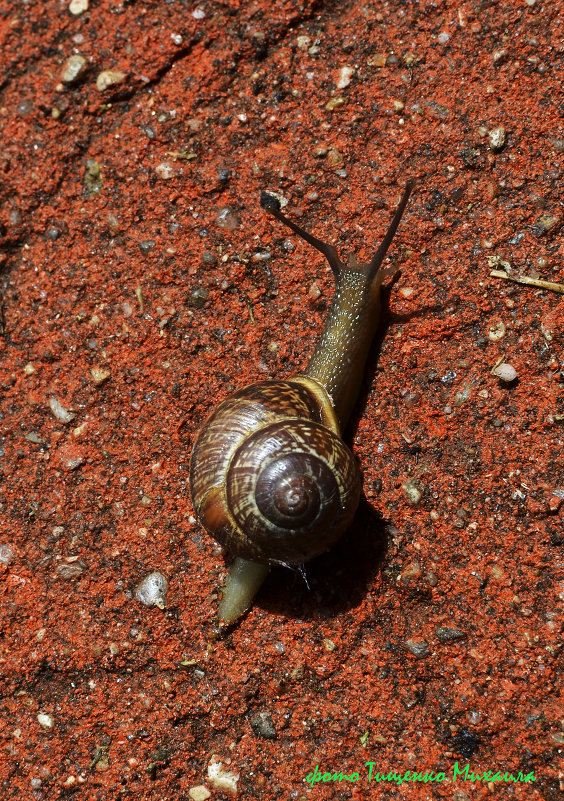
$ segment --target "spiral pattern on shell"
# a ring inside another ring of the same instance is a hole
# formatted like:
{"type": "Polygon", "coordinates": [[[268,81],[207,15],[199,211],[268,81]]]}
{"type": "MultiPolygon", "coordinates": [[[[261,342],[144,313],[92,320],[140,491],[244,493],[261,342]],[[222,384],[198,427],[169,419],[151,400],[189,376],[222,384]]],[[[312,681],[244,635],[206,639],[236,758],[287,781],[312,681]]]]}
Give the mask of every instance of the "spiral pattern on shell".
{"type": "Polygon", "coordinates": [[[352,453],[341,439],[328,397],[310,381],[297,378],[292,380],[262,382],[243,389],[219,405],[198,436],[192,453],[191,472],[192,494],[196,511],[208,532],[234,555],[260,562],[294,564],[306,561],[329,549],[349,525],[356,510],[360,493],[360,474],[352,453]]]}

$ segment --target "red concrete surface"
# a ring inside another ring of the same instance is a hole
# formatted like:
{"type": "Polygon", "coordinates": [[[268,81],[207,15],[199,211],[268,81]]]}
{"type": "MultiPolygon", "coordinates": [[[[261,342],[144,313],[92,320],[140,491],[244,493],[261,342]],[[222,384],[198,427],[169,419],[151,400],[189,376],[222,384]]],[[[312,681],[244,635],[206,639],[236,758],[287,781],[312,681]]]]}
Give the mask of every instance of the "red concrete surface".
{"type": "Polygon", "coordinates": [[[206,772],[214,754],[238,777],[237,797],[263,799],[514,799],[553,801],[561,796],[563,535],[564,531],[562,295],[489,278],[491,266],[507,260],[515,271],[562,283],[562,2],[277,2],[94,2],[78,16],[63,3],[4,2],[0,4],[0,389],[0,695],[2,799],[190,799],[203,784],[215,800],[233,797],[213,786],[206,772]],[[214,617],[226,560],[193,517],[187,483],[192,438],[217,400],[249,381],[293,375],[307,364],[332,296],[332,277],[322,258],[259,210],[260,190],[278,191],[288,200],[287,213],[339,247],[366,259],[377,244],[409,175],[418,183],[390,255],[402,274],[391,290],[381,345],[375,350],[349,437],[363,470],[365,496],[353,528],[334,550],[306,567],[306,576],[274,570],[248,616],[222,636],[214,617]],[[145,607],[133,595],[140,580],[156,569],[170,582],[165,609],[145,607]],[[444,772],[445,781],[368,781],[367,761],[380,773],[444,772]],[[77,82],[63,84],[60,73],[73,53],[87,60],[77,82]],[[359,773],[359,781],[304,781],[318,764],[321,773],[359,773]],[[506,385],[490,373],[499,358],[516,368],[518,380],[506,385]],[[124,80],[100,92],[95,81],[102,70],[122,72],[124,80]],[[490,782],[496,771],[535,775],[529,783],[490,782]],[[58,420],[49,405],[53,396],[74,418],[58,420]],[[490,781],[453,776],[454,763],[490,781]],[[225,207],[234,228],[219,225],[225,207]]]}

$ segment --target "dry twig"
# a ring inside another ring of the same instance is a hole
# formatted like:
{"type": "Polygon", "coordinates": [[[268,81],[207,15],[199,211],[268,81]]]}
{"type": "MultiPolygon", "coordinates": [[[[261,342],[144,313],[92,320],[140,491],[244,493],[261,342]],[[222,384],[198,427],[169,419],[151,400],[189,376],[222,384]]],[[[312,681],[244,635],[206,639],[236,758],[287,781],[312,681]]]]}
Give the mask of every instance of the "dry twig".
{"type": "Polygon", "coordinates": [[[529,276],[509,274],[503,271],[497,270],[492,270],[489,276],[509,280],[516,283],[537,287],[536,288],[544,289],[564,294],[564,284],[556,283],[534,278],[529,276]]]}

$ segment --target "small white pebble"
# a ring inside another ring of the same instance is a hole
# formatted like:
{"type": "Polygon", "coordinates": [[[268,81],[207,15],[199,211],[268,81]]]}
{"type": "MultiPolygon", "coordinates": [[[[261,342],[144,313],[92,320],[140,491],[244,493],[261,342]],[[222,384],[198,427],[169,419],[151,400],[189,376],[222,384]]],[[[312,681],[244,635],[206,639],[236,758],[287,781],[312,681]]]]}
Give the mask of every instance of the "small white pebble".
{"type": "Polygon", "coordinates": [[[543,319],[540,324],[541,331],[544,338],[548,341],[552,341],[554,337],[555,333],[554,327],[552,327],[552,324],[543,319]]]}
{"type": "Polygon", "coordinates": [[[168,180],[174,177],[175,173],[175,169],[173,164],[165,161],[166,162],[162,162],[155,167],[155,172],[159,178],[164,180],[168,180]]]}
{"type": "Polygon", "coordinates": [[[498,126],[488,131],[488,135],[490,143],[492,150],[501,150],[505,144],[506,138],[506,129],[502,126],[498,126]]]}
{"type": "Polygon", "coordinates": [[[168,582],[164,575],[157,571],[153,571],[144,578],[138,585],[135,591],[135,599],[146,606],[156,606],[161,609],[164,609],[166,605],[166,598],[168,590],[168,582]]]}
{"type": "Polygon", "coordinates": [[[112,86],[122,83],[126,79],[126,75],[124,72],[107,70],[109,71],[104,71],[99,74],[96,81],[96,86],[98,91],[102,92],[112,86]]]}
{"type": "Polygon", "coordinates": [[[23,367],[24,374],[28,376],[33,374],[35,371],[35,366],[30,362],[23,367]]]}
{"type": "Polygon", "coordinates": [[[255,261],[267,261],[271,259],[272,255],[269,251],[260,251],[253,253],[252,258],[255,261]]]}
{"type": "Polygon", "coordinates": [[[55,725],[55,721],[52,715],[42,712],[37,715],[37,720],[41,727],[45,730],[49,730],[53,729],[55,725]]]}
{"type": "Polygon", "coordinates": [[[89,6],[89,0],[71,0],[68,7],[70,13],[76,16],[78,16],[88,10],[89,6]]]}
{"type": "Polygon", "coordinates": [[[111,374],[110,371],[102,368],[93,367],[91,370],[91,373],[94,383],[98,386],[102,384],[109,379],[111,374]]]}
{"type": "Polygon", "coordinates": [[[317,282],[313,282],[308,291],[308,297],[311,301],[315,301],[322,295],[321,290],[317,282]]]}
{"type": "Polygon", "coordinates": [[[488,338],[492,341],[497,341],[501,339],[505,336],[506,332],[506,326],[504,322],[500,321],[488,329],[488,338]]]}
{"type": "Polygon", "coordinates": [[[65,83],[72,83],[78,79],[85,69],[87,62],[86,58],[79,54],[74,54],[68,58],[61,72],[61,80],[65,83]]]}
{"type": "Polygon", "coordinates": [[[84,462],[84,458],[82,456],[78,456],[64,459],[63,463],[65,468],[70,471],[73,471],[80,467],[84,462]]]}
{"type": "Polygon", "coordinates": [[[444,44],[450,40],[450,36],[449,34],[445,32],[441,32],[437,37],[440,44],[444,44]]]}
{"type": "Polygon", "coordinates": [[[504,382],[509,383],[513,382],[517,377],[517,372],[513,366],[507,363],[502,362],[493,368],[492,373],[494,375],[504,382]]]}
{"type": "Polygon", "coordinates": [[[422,497],[422,493],[418,486],[410,479],[403,485],[403,489],[407,499],[408,503],[412,506],[416,506],[420,501],[422,497]]]}
{"type": "Polygon", "coordinates": [[[218,789],[227,791],[233,793],[237,793],[237,783],[239,779],[239,774],[225,770],[221,761],[212,761],[208,766],[208,779],[211,784],[218,789]]]}
{"type": "Polygon", "coordinates": [[[502,63],[506,60],[508,56],[508,51],[504,48],[495,51],[492,55],[492,59],[494,64],[498,64],[502,63]]]}
{"type": "Polygon", "coordinates": [[[85,420],[82,424],[78,426],[73,429],[73,434],[76,438],[82,435],[88,426],[88,421],[85,420]]]}
{"type": "Polygon", "coordinates": [[[0,544],[0,564],[4,564],[6,565],[10,564],[13,560],[14,556],[13,551],[9,545],[5,544],[0,544]]]}
{"type": "Polygon", "coordinates": [[[74,419],[75,415],[71,412],[66,409],[54,395],[50,399],[49,404],[52,412],[56,419],[65,424],[70,423],[74,419]]]}
{"type": "Polygon", "coordinates": [[[189,789],[189,796],[192,801],[207,801],[212,795],[204,785],[198,785],[200,786],[195,786],[189,789]]]}
{"type": "Polygon", "coordinates": [[[196,8],[192,13],[193,18],[198,20],[206,18],[205,17],[205,12],[204,10],[200,8],[196,8]]]}
{"type": "Polygon", "coordinates": [[[340,70],[338,79],[336,85],[338,89],[343,89],[347,87],[350,83],[355,70],[354,68],[349,66],[345,66],[340,70]]]}

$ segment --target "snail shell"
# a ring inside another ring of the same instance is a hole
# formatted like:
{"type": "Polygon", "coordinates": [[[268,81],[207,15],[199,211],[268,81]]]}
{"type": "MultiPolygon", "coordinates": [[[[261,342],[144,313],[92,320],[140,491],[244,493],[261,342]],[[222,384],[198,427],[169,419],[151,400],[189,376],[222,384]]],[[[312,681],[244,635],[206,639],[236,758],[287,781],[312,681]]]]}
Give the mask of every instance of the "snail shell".
{"type": "Polygon", "coordinates": [[[340,438],[339,427],[330,400],[322,387],[311,379],[298,377],[284,381],[267,381],[251,385],[239,391],[218,406],[197,438],[193,451],[191,465],[191,482],[194,506],[205,527],[232,554],[261,563],[295,564],[304,562],[329,549],[349,526],[358,504],[361,484],[359,469],[350,450],[340,438]]]}

